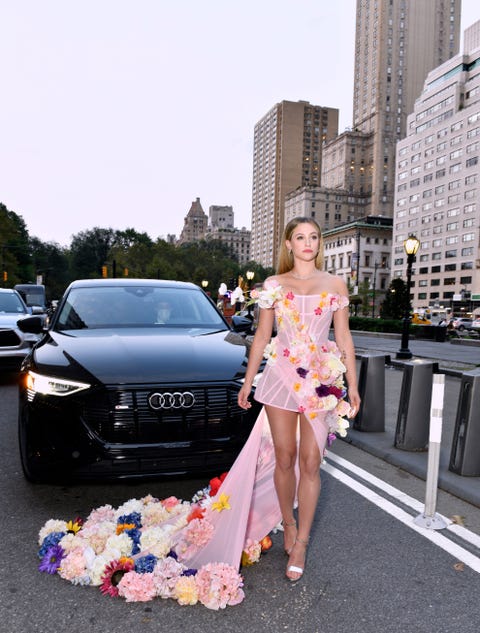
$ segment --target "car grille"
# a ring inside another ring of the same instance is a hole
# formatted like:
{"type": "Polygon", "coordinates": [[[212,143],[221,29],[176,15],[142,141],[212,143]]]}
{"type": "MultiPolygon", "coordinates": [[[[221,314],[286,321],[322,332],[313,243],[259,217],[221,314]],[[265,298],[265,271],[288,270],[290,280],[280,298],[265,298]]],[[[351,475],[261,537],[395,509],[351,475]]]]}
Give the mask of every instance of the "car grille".
{"type": "Polygon", "coordinates": [[[196,440],[209,440],[228,436],[233,432],[238,433],[238,424],[247,413],[237,405],[238,386],[232,385],[225,385],[194,387],[176,385],[170,388],[164,386],[160,389],[113,389],[94,394],[85,404],[82,416],[85,423],[94,434],[106,443],[139,444],[182,442],[187,443],[196,440]],[[173,393],[174,392],[188,392],[194,395],[195,403],[191,408],[166,408],[155,411],[149,405],[148,399],[151,394],[173,393]]]}
{"type": "Polygon", "coordinates": [[[21,340],[14,330],[8,329],[9,330],[0,330],[0,347],[15,347],[20,345],[21,340]]]}

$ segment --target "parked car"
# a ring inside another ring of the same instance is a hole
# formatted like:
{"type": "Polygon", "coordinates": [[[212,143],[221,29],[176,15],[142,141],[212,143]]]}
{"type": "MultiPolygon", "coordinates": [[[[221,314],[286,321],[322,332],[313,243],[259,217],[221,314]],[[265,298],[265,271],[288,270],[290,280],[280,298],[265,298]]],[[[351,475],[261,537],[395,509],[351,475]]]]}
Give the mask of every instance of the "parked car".
{"type": "MultiPolygon", "coordinates": [[[[249,433],[261,407],[256,402],[248,412],[238,407],[237,396],[245,374],[249,345],[245,338],[231,328],[208,296],[196,285],[184,282],[126,279],[77,280],[68,287],[42,339],[25,360],[21,368],[19,422],[19,447],[24,474],[29,481],[132,478],[173,475],[219,473],[230,467],[249,433]]],[[[38,332],[43,328],[38,316],[20,322],[23,331],[38,332]]]]}
{"type": "Polygon", "coordinates": [[[476,318],[472,321],[471,329],[476,330],[480,330],[480,317],[476,318]]]}
{"type": "Polygon", "coordinates": [[[12,289],[0,289],[0,368],[8,370],[18,370],[22,361],[35,343],[39,340],[39,335],[32,333],[25,333],[20,330],[17,324],[19,318],[24,318],[28,317],[32,314],[32,310],[28,308],[18,292],[12,289]]]}
{"type": "Polygon", "coordinates": [[[453,319],[453,323],[452,323],[454,328],[460,331],[462,331],[466,329],[472,329],[472,325],[473,323],[472,319],[468,318],[458,317],[453,319]]]}

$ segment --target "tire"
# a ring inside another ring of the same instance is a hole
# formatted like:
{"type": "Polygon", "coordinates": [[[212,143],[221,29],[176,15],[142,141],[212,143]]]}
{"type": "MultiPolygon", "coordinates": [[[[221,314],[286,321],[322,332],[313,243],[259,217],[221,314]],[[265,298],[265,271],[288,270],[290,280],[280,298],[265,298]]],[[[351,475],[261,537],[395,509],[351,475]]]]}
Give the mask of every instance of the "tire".
{"type": "Polygon", "coordinates": [[[20,407],[18,421],[18,439],[21,464],[24,476],[26,480],[32,483],[44,483],[48,481],[48,477],[41,467],[39,467],[38,461],[35,457],[36,451],[34,438],[32,438],[32,433],[29,428],[28,419],[28,413],[24,407],[20,407]]]}
{"type": "Polygon", "coordinates": [[[465,326],[463,325],[459,325],[457,329],[460,331],[463,331],[465,328],[465,326]]]}

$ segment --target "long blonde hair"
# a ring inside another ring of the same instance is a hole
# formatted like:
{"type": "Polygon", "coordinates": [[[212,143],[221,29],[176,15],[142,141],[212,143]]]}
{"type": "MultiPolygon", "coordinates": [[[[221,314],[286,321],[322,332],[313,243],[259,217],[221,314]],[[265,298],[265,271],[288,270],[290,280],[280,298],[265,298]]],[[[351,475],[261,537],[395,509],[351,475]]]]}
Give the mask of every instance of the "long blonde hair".
{"type": "Polygon", "coordinates": [[[319,249],[315,261],[315,265],[317,269],[322,270],[324,263],[324,248],[323,239],[320,227],[316,220],[310,217],[295,217],[285,226],[281,242],[277,267],[277,274],[282,274],[290,271],[293,267],[294,261],[292,253],[287,249],[286,242],[291,240],[293,232],[299,224],[306,223],[312,225],[319,235],[319,249]]]}

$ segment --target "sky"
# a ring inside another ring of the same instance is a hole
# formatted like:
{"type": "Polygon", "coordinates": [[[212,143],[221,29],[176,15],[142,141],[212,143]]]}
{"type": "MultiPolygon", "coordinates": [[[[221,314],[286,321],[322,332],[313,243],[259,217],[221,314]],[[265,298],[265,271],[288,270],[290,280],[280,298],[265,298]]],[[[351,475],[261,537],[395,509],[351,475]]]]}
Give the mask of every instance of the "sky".
{"type": "MultiPolygon", "coordinates": [[[[351,125],[356,0],[84,0],[0,0],[0,202],[23,218],[30,235],[68,247],[74,234],[97,227],[145,232],[153,239],[179,233],[192,202],[198,197],[206,214],[210,205],[233,205],[236,226],[250,228],[253,139],[254,126],[275,104],[283,100],[304,100],[316,105],[339,108],[339,132],[351,125]]],[[[462,0],[462,30],[480,18],[479,0],[462,0]]]]}

